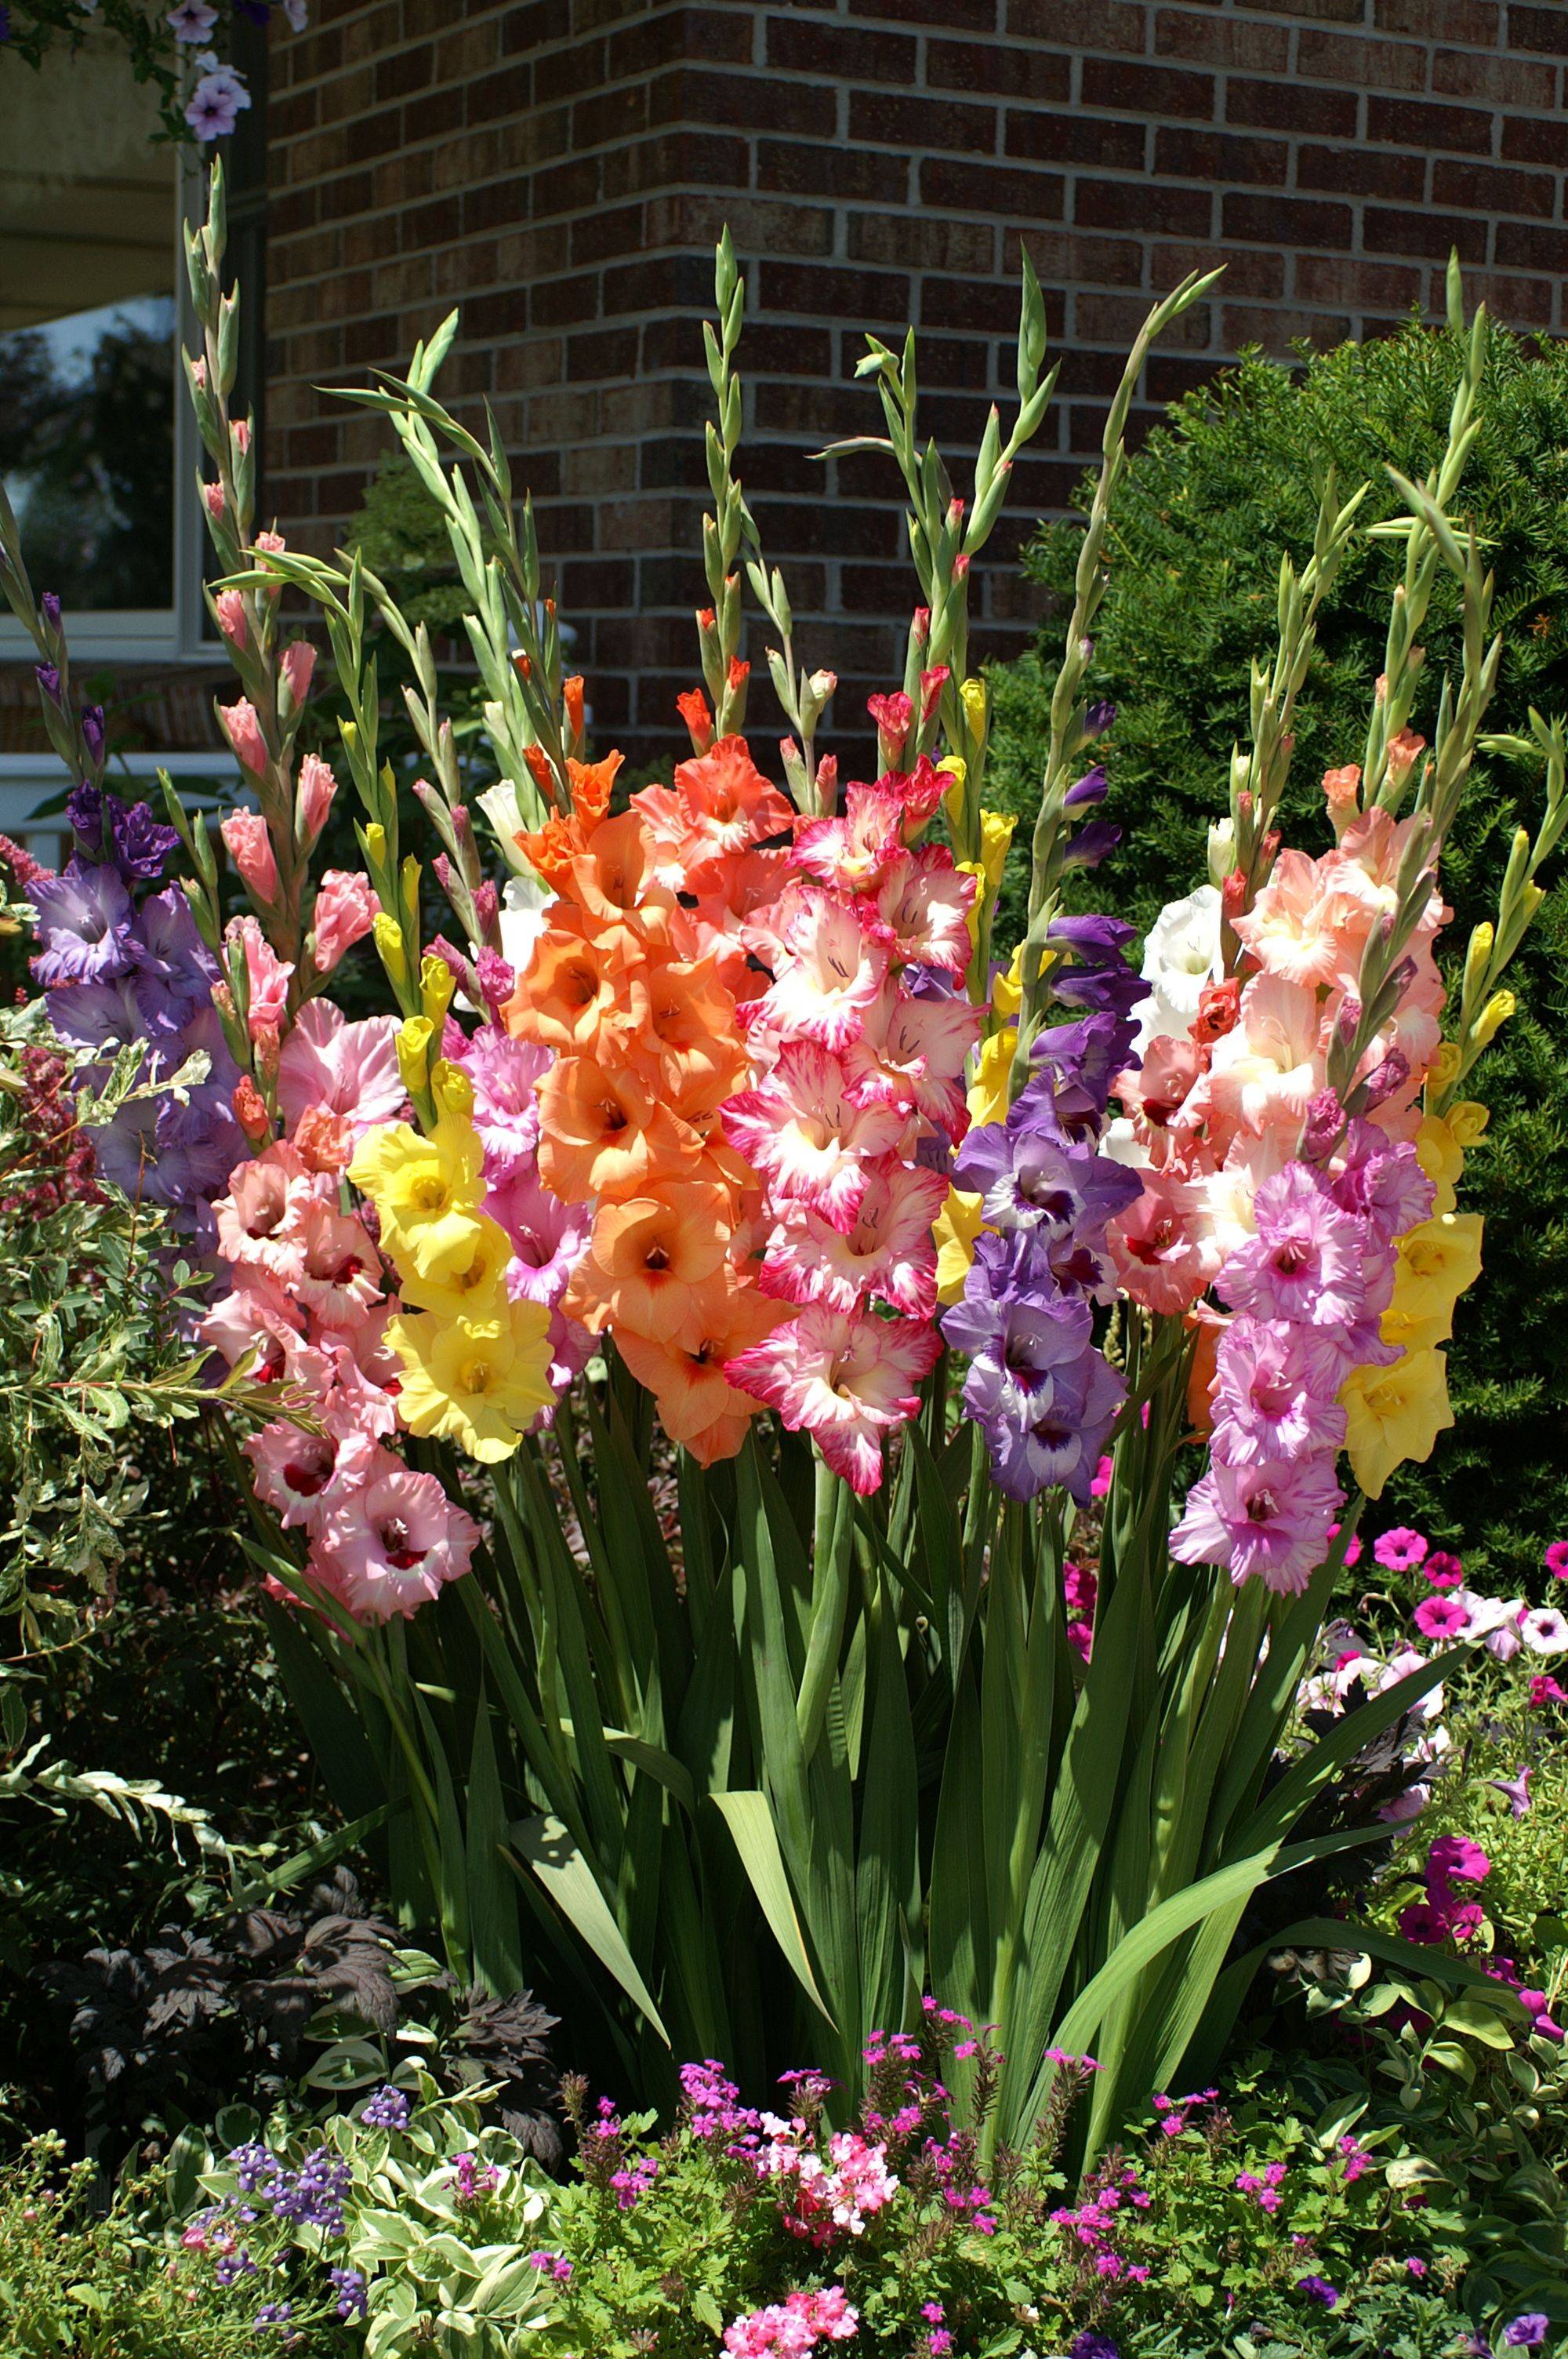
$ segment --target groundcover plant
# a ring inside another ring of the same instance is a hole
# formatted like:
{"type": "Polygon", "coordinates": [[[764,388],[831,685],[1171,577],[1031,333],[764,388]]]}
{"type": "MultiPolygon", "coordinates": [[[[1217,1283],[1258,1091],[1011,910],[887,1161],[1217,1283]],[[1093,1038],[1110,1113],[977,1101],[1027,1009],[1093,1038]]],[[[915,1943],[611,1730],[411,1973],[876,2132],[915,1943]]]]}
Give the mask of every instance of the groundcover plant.
{"type": "MultiPolygon", "coordinates": [[[[808,2060],[858,2104],[870,2038],[917,2025],[925,1997],[992,2030],[979,2155],[1026,2137],[1072,2057],[1098,2060],[1073,2135],[1080,2160],[1154,2091],[1187,2085],[1218,2050],[1260,1957],[1245,1921],[1264,1885],[1389,1835],[1372,1809],[1303,1824],[1374,1739],[1419,1743],[1421,1698],[1454,1658],[1423,1661],[1304,1738],[1292,1715],[1361,1506],[1446,1423],[1443,1343],[1482,1245],[1454,1189],[1486,1113],[1467,1092],[1568,811],[1561,726],[1483,740],[1498,661],[1485,560],[1462,524],[1463,471],[1485,396],[1486,320],[1475,320],[1442,466],[1402,492],[1404,559],[1362,760],[1325,779],[1322,848],[1284,846],[1274,825],[1319,603],[1357,527],[1358,495],[1327,485],[1311,557],[1281,568],[1278,652],[1254,668],[1251,727],[1196,892],[1163,914],[1141,977],[1119,921],[1064,912],[1063,879],[1112,854],[1091,643],[1128,407],[1148,347],[1208,282],[1189,280],[1151,315],[1112,406],[1051,710],[1022,941],[992,945],[1010,827],[986,805],[987,691],[968,665],[967,576],[1051,397],[1040,289],[1025,266],[1013,424],[993,413],[964,498],[918,433],[915,344],[867,353],[887,431],[860,440],[903,472],[917,593],[903,679],[875,699],[876,777],[845,780],[817,742],[834,676],[807,668],[740,484],[741,285],[727,241],[719,251],[701,676],[679,704],[693,746],[669,783],[622,792],[616,753],[591,751],[532,526],[496,432],[477,440],[436,397],[450,322],[396,379],[366,390],[445,516],[463,586],[494,782],[470,797],[431,648],[361,562],[306,560],[255,525],[252,433],[231,411],[239,299],[222,290],[222,189],[189,256],[203,350],[188,363],[221,576],[210,595],[243,691],[221,717],[254,800],[219,831],[246,906],[237,916],[204,821],[169,805],[189,855],[189,900],[152,923],[135,815],[78,797],[76,858],[32,891],[52,1024],[79,1047],[215,1027],[208,1079],[139,1140],[164,1200],[213,1243],[222,1278],[200,1332],[216,1359],[276,1388],[277,1417],[244,1441],[276,1649],[321,1762],[407,1924],[438,1928],[454,1971],[501,1994],[530,1982],[569,2013],[581,2060],[642,2102],[672,2102],[683,2059],[723,2057],[745,2083],[808,2060]],[[1444,843],[1479,748],[1544,771],[1543,817],[1508,853],[1496,921],[1472,933],[1451,995],[1439,966],[1444,843]],[[401,845],[399,783],[378,750],[377,631],[407,660],[430,874],[401,845]],[[789,732],[771,777],[744,736],[743,587],[751,588],[789,732]],[[298,750],[317,652],[283,620],[286,584],[315,602],[342,698],[334,758],[298,750]],[[1464,599],[1464,665],[1439,687],[1422,672],[1422,618],[1443,568],[1464,599]],[[351,1018],[330,995],[344,954],[370,936],[387,1008],[351,1018]],[[358,799],[360,869],[311,872],[341,777],[358,799]]],[[[35,606],[9,538],[4,581],[60,695],[59,616],[35,606]]],[[[1375,1928],[1356,1940],[1398,1963],[1411,1945],[1375,1928]]],[[[1305,1919],[1288,1938],[1344,1942],[1345,1926],[1305,1919]]]]}

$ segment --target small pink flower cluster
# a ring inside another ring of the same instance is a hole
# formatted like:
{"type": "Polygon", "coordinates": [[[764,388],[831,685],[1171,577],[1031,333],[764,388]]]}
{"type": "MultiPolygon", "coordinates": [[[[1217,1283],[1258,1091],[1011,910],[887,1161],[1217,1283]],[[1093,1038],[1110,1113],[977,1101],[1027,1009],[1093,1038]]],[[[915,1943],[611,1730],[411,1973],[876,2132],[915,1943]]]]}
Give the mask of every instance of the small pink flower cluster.
{"type": "Polygon", "coordinates": [[[1281,2161],[1266,2165],[1262,2173],[1241,2172],[1235,2177],[1234,2185],[1238,2191],[1250,2196],[1260,2210],[1271,2214],[1279,2211],[1283,2200],[1279,2190],[1287,2175],[1287,2166],[1281,2161]]]}
{"type": "Polygon", "coordinates": [[[740,1009],[755,1080],[723,1108],[725,1134],[763,1180],[762,1290],[795,1307],[796,1315],[725,1366],[730,1382],[775,1408],[788,1430],[811,1432],[831,1467],[863,1495],[881,1485],[883,1439],[916,1411],[919,1386],[939,1355],[934,1222],[946,1197],[946,1156],[968,1127],[962,1071],[984,1016],[962,989],[971,948],[967,920],[977,886],[942,845],[913,842],[932,817],[946,781],[924,756],[910,772],[848,787],[843,816],[802,822],[789,857],[789,877],[775,905],[753,921],[754,947],[773,975],[769,989],[740,1009]]]}
{"type": "Polygon", "coordinates": [[[1195,1485],[1171,1542],[1181,1561],[1227,1564],[1238,1582],[1256,1573],[1275,1592],[1300,1592],[1327,1550],[1329,1530],[1343,1497],[1335,1469],[1346,1422],[1337,1397],[1354,1367],[1394,1362],[1400,1354],[1379,1335],[1379,1319],[1394,1296],[1396,1237],[1428,1216],[1435,1195],[1409,1143],[1390,1144],[1370,1123],[1351,1121],[1328,1167],[1292,1160],[1259,1186],[1253,1206],[1255,1233],[1228,1256],[1215,1277],[1217,1290],[1236,1313],[1217,1345],[1210,1469],[1195,1485]]]}
{"type": "Polygon", "coordinates": [[[1399,1929],[1407,1940],[1430,1946],[1447,1940],[1462,1942],[1474,1937],[1486,1923],[1485,1912],[1477,1901],[1465,1898],[1462,1886],[1481,1884],[1490,1872],[1490,1861],[1482,1848],[1465,1837],[1445,1836],[1432,1843],[1423,1871],[1425,1898],[1409,1905],[1399,1916],[1399,1929]]]}
{"type": "Polygon", "coordinates": [[[1048,2215],[1053,2225],[1067,2233],[1083,2249],[1091,2275],[1107,2282],[1142,2283],[1150,2274],[1147,2265],[1129,2262],[1113,2243],[1119,2223],[1117,2216],[1125,2209],[1146,2210],[1152,2201],[1134,2164],[1108,2162],[1087,2179],[1077,2204],[1055,2209],[1048,2215]]]}
{"type": "Polygon", "coordinates": [[[286,1135],[232,1172],[229,1193],[215,1203],[219,1250],[232,1286],[201,1322],[200,1338],[232,1367],[250,1353],[256,1381],[281,1383],[308,1408],[318,1432],[279,1418],[245,1442],[259,1495],[287,1527],[308,1533],[309,1578],[357,1616],[378,1620],[411,1613],[468,1569],[480,1531],[435,1475],[413,1472],[385,1444],[395,1430],[400,1364],[384,1339],[395,1309],[378,1247],[357,1213],[341,1210],[341,1177],[359,1141],[374,1125],[395,1118],[404,1104],[390,1016],[350,1024],[331,1003],[315,999],[303,1007],[279,1054],[277,1096],[286,1135]]]}
{"type": "Polygon", "coordinates": [[[1068,1616],[1066,1635],[1069,1644],[1086,1665],[1090,1660],[1093,1647],[1094,1621],[1098,1599],[1098,1575],[1093,1568],[1082,1567],[1069,1560],[1063,1567],[1065,1602],[1068,1616]]]}
{"type": "Polygon", "coordinates": [[[777,2354],[777,2359],[803,2359],[821,2342],[845,2342],[858,2332],[860,2316],[838,2286],[790,2293],[783,2303],[770,2305],[735,2320],[723,2335],[724,2347],[733,2359],[765,2359],[765,2354],[777,2354]]]}
{"type": "Polygon", "coordinates": [[[819,2154],[806,2120],[763,2114],[760,2122],[764,2139],[757,2159],[762,2175],[788,2188],[781,2198],[780,2217],[790,2234],[820,2247],[831,2244],[840,2233],[860,2237],[868,2219],[890,2204],[901,2182],[886,2167],[886,2145],[869,2141],[856,2129],[835,2134],[829,2138],[827,2159],[819,2154]]]}

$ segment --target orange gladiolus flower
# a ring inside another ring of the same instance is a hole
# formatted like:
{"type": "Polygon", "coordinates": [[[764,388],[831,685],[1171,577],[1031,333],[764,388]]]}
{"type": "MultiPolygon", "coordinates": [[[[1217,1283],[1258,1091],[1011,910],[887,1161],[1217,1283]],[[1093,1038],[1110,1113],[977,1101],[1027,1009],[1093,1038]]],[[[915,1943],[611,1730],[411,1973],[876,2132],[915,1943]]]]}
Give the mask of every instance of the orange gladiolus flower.
{"type": "Polygon", "coordinates": [[[508,1028],[514,1036],[536,1040],[566,1055],[592,1053],[605,1027],[612,1032],[635,1030],[646,1020],[646,989],[638,973],[638,945],[626,929],[588,931],[575,909],[557,905],[557,921],[537,940],[531,962],[504,1010],[508,1028]]]}
{"type": "Polygon", "coordinates": [[[596,1217],[589,1251],[574,1273],[561,1307],[597,1332],[612,1322],[618,1335],[628,1332],[666,1344],[677,1335],[697,1306],[698,1288],[722,1266],[730,1236],[729,1206],[725,1190],[709,1184],[673,1181],[652,1192],[602,1204],[596,1217]]]}
{"type": "Polygon", "coordinates": [[[728,1266],[703,1286],[680,1334],[665,1344],[630,1332],[616,1341],[635,1379],[653,1394],[666,1433],[705,1465],[737,1452],[761,1404],[729,1383],[723,1373],[723,1363],[760,1341],[790,1312],[790,1308],[761,1295],[756,1286],[728,1266]]]}
{"type": "Polygon", "coordinates": [[[655,1181],[682,1176],[695,1163],[701,1144],[634,1074],[611,1071],[588,1058],[571,1057],[558,1060],[540,1084],[541,1136],[537,1164],[544,1184],[567,1201],[580,1202],[599,1195],[623,1196],[655,1181]]]}

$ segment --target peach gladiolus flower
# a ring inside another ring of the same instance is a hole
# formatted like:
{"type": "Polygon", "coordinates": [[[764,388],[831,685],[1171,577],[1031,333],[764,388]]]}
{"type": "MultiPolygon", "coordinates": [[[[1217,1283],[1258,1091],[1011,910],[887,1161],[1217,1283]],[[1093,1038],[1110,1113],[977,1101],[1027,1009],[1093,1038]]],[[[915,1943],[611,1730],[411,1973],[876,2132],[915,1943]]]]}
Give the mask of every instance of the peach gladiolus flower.
{"type": "Polygon", "coordinates": [[[572,1057],[557,1061],[540,1085],[541,1133],[539,1169],[546,1185],[570,1202],[597,1196],[622,1194],[660,1180],[677,1177],[695,1159],[698,1143],[635,1075],[612,1071],[588,1058],[572,1057]]]}
{"type": "Polygon", "coordinates": [[[759,1344],[788,1313],[785,1306],[770,1300],[728,1265],[703,1285],[679,1333],[665,1343],[628,1332],[617,1344],[633,1377],[654,1395],[668,1438],[687,1450],[704,1466],[735,1453],[760,1406],[758,1399],[730,1381],[725,1364],[759,1344]]]}
{"type": "Polygon", "coordinates": [[[706,1183],[670,1181],[656,1190],[603,1204],[597,1214],[588,1253],[577,1267],[563,1297],[562,1309],[596,1332],[610,1325],[665,1343],[676,1338],[695,1307],[697,1290],[724,1263],[730,1231],[728,1197],[723,1190],[706,1183]]]}

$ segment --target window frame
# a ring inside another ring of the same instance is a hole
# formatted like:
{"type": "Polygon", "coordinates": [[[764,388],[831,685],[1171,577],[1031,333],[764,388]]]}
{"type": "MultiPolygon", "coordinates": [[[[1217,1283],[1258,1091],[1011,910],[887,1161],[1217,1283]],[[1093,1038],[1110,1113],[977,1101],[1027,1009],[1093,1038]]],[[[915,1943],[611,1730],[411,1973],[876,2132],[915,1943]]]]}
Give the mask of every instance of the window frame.
{"type": "MultiPolygon", "coordinates": [[[[168,607],[109,609],[99,612],[64,610],[62,623],[73,667],[108,662],[168,666],[209,664],[222,656],[222,642],[212,628],[202,594],[205,534],[198,490],[201,452],[179,355],[194,342],[194,322],[184,250],[186,225],[202,217],[201,173],[188,151],[180,151],[175,188],[171,233],[175,270],[175,325],[170,345],[174,410],[171,539],[173,603],[168,607]]],[[[36,660],[34,642],[23,625],[7,610],[0,614],[0,663],[36,660]]]]}

